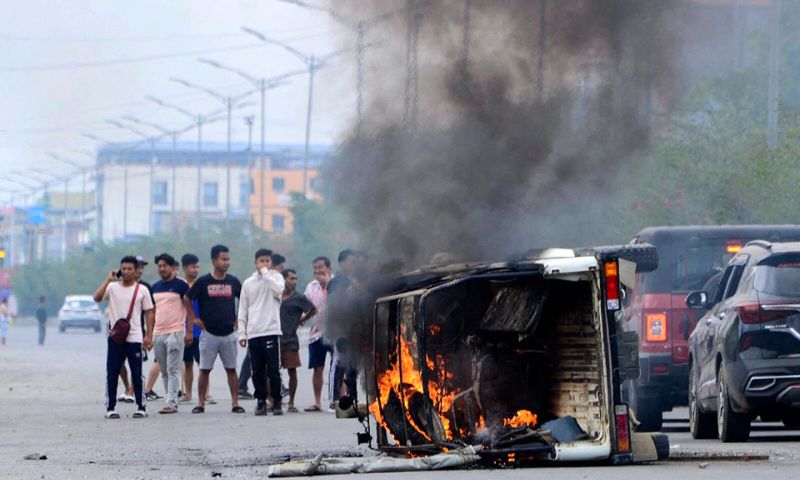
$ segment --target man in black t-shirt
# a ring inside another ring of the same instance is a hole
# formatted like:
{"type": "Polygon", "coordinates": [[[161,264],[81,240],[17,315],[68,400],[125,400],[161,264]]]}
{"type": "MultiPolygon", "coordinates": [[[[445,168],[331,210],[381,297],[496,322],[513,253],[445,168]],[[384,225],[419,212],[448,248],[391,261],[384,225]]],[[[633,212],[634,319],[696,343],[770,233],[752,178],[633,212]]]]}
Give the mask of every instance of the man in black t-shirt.
{"type": "Polygon", "coordinates": [[[289,399],[288,410],[291,414],[297,412],[294,402],[297,386],[297,370],[301,365],[299,350],[299,339],[297,333],[298,328],[317,313],[316,307],[306,296],[296,291],[298,277],[296,271],[292,269],[283,269],[282,274],[285,281],[285,285],[280,308],[280,316],[282,333],[280,345],[281,367],[287,369],[289,376],[289,399]]]}
{"type": "Polygon", "coordinates": [[[240,296],[241,284],[238,278],[227,274],[230,264],[230,251],[225,245],[217,245],[211,248],[212,273],[200,277],[192,286],[183,299],[189,321],[195,323],[203,330],[199,340],[200,362],[198,383],[199,391],[199,402],[191,413],[203,413],[208,389],[209,376],[218,355],[226,371],[232,402],[232,413],[244,413],[245,411],[238,403],[237,376],[236,371],[237,345],[236,324],[237,320],[236,299],[240,296]],[[200,316],[196,318],[192,304],[192,300],[197,300],[200,316]]]}

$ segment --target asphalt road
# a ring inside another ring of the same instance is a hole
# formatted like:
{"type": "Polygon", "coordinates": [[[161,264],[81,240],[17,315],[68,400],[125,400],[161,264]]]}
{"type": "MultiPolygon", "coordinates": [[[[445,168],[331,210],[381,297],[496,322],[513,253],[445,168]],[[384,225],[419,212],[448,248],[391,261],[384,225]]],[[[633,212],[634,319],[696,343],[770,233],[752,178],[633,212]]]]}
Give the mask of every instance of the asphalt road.
{"type": "MultiPolygon", "coordinates": [[[[45,347],[36,346],[36,329],[25,325],[10,329],[8,346],[0,349],[0,478],[213,478],[216,472],[223,478],[265,478],[269,465],[290,458],[312,457],[317,453],[336,455],[373,454],[367,448],[356,446],[355,435],[362,427],[354,420],[336,419],[332,413],[288,413],[281,417],[254,417],[254,401],[241,401],[248,413],[241,415],[232,414],[222,368],[212,371],[211,390],[220,403],[208,406],[205,415],[192,415],[185,405],[177,415],[159,416],[160,401],[149,403],[150,418],[132,420],[133,405],[121,405],[122,420],[104,420],[104,378],[105,336],[81,332],[60,334],[51,325],[45,347]],[[36,453],[47,456],[47,460],[25,460],[25,456],[36,453]]],[[[532,469],[448,471],[372,476],[368,478],[484,478],[488,473],[493,478],[568,478],[661,479],[718,477],[751,479],[766,473],[794,478],[800,470],[800,431],[786,431],[778,424],[756,424],[751,442],[726,446],[717,441],[695,441],[689,436],[685,408],[669,413],[664,430],[669,434],[674,460],[648,465],[609,467],[549,467],[532,469]],[[729,455],[735,459],[720,462],[712,456],[729,455]]],[[[297,406],[306,407],[311,401],[310,374],[302,368],[297,406]]],[[[160,382],[155,390],[164,392],[160,382]]]]}

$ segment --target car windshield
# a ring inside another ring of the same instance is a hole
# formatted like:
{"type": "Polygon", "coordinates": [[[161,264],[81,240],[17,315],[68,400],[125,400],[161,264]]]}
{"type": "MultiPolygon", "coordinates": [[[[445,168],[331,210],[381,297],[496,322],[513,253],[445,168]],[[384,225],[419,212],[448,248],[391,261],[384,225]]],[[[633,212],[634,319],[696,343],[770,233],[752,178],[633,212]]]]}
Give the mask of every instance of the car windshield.
{"type": "Polygon", "coordinates": [[[763,265],[755,267],[754,288],[759,292],[777,296],[788,297],[800,297],[800,264],[794,263],[788,263],[775,266],[767,266],[763,265]]]}
{"type": "Polygon", "coordinates": [[[69,309],[88,309],[96,307],[96,305],[93,301],[87,300],[71,300],[67,301],[65,307],[69,309]]]}

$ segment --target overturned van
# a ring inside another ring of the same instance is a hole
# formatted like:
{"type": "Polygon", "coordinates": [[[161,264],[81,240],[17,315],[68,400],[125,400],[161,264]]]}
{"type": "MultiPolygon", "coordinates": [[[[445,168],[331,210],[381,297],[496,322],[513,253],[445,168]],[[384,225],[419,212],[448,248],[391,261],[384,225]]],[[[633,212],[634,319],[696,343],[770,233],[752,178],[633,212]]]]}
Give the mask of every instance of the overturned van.
{"type": "Polygon", "coordinates": [[[547,250],[517,263],[465,264],[421,270],[406,276],[401,290],[376,300],[373,320],[371,352],[375,362],[367,368],[367,403],[375,427],[378,447],[385,452],[415,456],[435,454],[473,445],[484,462],[514,464],[549,461],[630,463],[668,457],[668,441],[665,435],[633,433],[635,420],[620,395],[620,384],[626,379],[638,377],[637,335],[620,329],[622,284],[632,280],[636,272],[652,270],[657,266],[657,252],[647,244],[572,250],[547,250]]]}

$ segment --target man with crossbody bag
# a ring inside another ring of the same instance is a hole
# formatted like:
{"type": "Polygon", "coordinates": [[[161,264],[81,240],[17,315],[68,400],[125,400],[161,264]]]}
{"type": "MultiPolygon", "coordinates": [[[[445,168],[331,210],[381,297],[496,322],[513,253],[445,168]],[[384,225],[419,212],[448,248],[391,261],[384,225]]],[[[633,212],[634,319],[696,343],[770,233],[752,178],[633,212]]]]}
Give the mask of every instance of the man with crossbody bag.
{"type": "Polygon", "coordinates": [[[121,418],[115,409],[117,401],[116,395],[120,370],[127,358],[131,371],[131,378],[134,388],[137,411],[133,414],[133,418],[142,418],[147,416],[145,399],[142,386],[142,348],[149,350],[152,346],[152,338],[145,337],[139,319],[142,312],[144,312],[149,331],[152,331],[155,320],[153,303],[148,289],[136,281],[137,258],[133,256],[126,256],[120,261],[120,270],[113,270],[94,294],[95,302],[108,301],[109,336],[107,340],[106,375],[106,418],[113,419],[121,418]]]}

